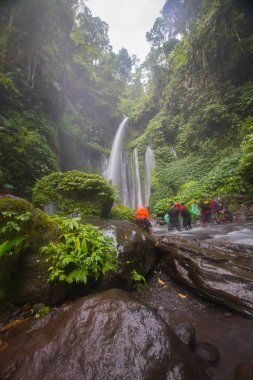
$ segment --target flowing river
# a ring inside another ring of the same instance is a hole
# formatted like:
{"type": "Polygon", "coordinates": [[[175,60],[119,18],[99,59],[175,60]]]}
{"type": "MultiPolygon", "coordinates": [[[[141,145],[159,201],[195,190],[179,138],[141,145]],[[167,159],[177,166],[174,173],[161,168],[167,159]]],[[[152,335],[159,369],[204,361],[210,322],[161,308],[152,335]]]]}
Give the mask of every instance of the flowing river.
{"type": "MultiPolygon", "coordinates": [[[[213,224],[206,227],[201,227],[198,225],[194,226],[191,230],[187,231],[183,230],[181,232],[175,231],[169,233],[180,234],[199,240],[208,240],[210,243],[213,242],[216,244],[222,244],[227,243],[248,245],[253,246],[253,221],[249,221],[243,224],[239,223],[226,223],[218,225],[219,224],[213,224]]],[[[163,235],[168,233],[167,225],[163,225],[161,226],[154,226],[154,229],[157,235],[163,235]]]]}

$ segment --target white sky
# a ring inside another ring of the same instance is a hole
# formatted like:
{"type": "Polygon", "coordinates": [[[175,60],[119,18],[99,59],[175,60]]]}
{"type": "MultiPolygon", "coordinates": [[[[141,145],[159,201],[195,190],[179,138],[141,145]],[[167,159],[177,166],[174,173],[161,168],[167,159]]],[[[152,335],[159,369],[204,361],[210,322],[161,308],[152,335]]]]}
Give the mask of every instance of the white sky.
{"type": "Polygon", "coordinates": [[[91,10],[93,16],[98,16],[109,25],[109,36],[111,45],[116,53],[123,47],[127,49],[130,56],[131,55],[136,54],[142,61],[144,60],[149,51],[149,45],[146,41],[145,35],[152,27],[156,18],[160,16],[160,12],[166,0],[87,0],[86,3],[87,7],[91,10]]]}

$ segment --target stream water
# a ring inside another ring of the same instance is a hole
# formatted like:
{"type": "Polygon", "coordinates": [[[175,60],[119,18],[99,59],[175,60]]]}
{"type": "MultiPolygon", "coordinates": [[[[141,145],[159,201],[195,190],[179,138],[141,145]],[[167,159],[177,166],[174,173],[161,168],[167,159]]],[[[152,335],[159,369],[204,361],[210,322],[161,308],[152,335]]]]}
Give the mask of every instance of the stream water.
{"type": "MultiPolygon", "coordinates": [[[[198,225],[194,226],[190,231],[182,230],[181,232],[175,231],[169,232],[175,234],[181,234],[185,236],[199,240],[207,240],[216,244],[232,243],[233,244],[253,245],[253,221],[249,221],[243,224],[235,223],[214,224],[207,227],[201,227],[198,225]]],[[[168,233],[167,225],[157,226],[153,222],[155,231],[158,236],[168,233]]]]}

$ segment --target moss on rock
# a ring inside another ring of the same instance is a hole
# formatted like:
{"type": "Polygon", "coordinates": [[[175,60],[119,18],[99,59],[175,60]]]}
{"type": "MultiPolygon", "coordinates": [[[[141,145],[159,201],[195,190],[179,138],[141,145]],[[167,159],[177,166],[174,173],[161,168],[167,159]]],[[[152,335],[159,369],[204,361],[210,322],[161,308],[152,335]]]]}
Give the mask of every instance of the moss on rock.
{"type": "Polygon", "coordinates": [[[47,203],[52,202],[57,204],[59,212],[65,215],[75,212],[79,213],[83,216],[102,216],[106,217],[110,212],[114,199],[113,188],[101,176],[77,171],[69,171],[64,173],[56,172],[40,179],[36,184],[33,190],[33,202],[37,207],[41,207],[47,203]]]}
{"type": "Polygon", "coordinates": [[[58,285],[48,283],[48,270],[49,264],[45,262],[45,256],[40,251],[41,246],[49,242],[57,239],[59,234],[58,225],[51,220],[48,215],[41,211],[34,208],[30,203],[23,199],[5,196],[7,197],[0,198],[0,243],[20,236],[25,238],[23,242],[17,247],[12,250],[11,254],[5,254],[0,260],[0,287],[2,296],[1,298],[14,303],[39,302],[52,303],[62,298],[64,294],[58,285]]]}

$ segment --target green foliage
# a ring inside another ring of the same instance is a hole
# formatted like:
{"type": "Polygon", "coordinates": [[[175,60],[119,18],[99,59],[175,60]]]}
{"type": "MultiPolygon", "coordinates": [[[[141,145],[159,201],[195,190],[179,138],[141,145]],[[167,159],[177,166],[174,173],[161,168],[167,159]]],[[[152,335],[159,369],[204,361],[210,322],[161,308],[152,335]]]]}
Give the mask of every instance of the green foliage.
{"type": "Polygon", "coordinates": [[[134,269],[131,273],[131,277],[134,282],[134,288],[138,291],[136,292],[141,292],[143,289],[143,287],[146,282],[146,281],[145,277],[140,274],[135,270],[134,269]]]}
{"type": "Polygon", "coordinates": [[[140,131],[137,139],[131,145],[146,142],[155,150],[156,166],[152,177],[151,206],[156,214],[164,215],[163,200],[176,198],[186,200],[204,194],[218,193],[223,194],[252,192],[252,158],[252,85],[249,80],[253,74],[251,62],[252,50],[252,5],[248,1],[242,6],[232,0],[226,0],[223,5],[218,1],[209,2],[205,0],[173,1],[167,0],[161,15],[155,22],[147,38],[151,44],[151,51],[145,64],[150,79],[145,96],[145,109],[137,108],[132,121],[136,127],[144,120],[147,127],[144,131],[140,131]],[[175,160],[170,150],[174,146],[179,159],[175,160]],[[152,114],[145,113],[148,108],[156,109],[152,114]],[[174,41],[178,32],[181,36],[180,41],[174,41]]]}
{"type": "Polygon", "coordinates": [[[173,197],[165,198],[161,199],[154,204],[153,208],[153,212],[155,216],[159,217],[163,217],[167,211],[170,207],[173,202],[175,202],[176,198],[172,196],[173,197]]]}
{"type": "Polygon", "coordinates": [[[50,262],[49,273],[50,271],[49,280],[52,281],[56,280],[69,282],[67,283],[80,282],[85,284],[90,280],[97,280],[109,270],[115,269],[118,263],[116,253],[116,248],[112,239],[105,236],[98,228],[91,225],[83,225],[78,218],[73,219],[61,218],[56,219],[59,226],[60,234],[58,241],[52,242],[41,248],[41,252],[49,256],[46,260],[50,262]]]}
{"type": "Polygon", "coordinates": [[[200,185],[206,192],[220,194],[237,194],[244,193],[250,190],[246,183],[243,179],[241,169],[239,165],[238,166],[241,155],[240,150],[235,150],[231,152],[231,153],[217,161],[216,164],[208,174],[200,180],[200,185]]]}
{"type": "MultiPolygon", "coordinates": [[[[12,248],[16,248],[25,238],[21,237],[17,237],[17,238],[10,240],[8,240],[0,244],[0,257],[1,257],[5,254],[11,251],[12,248]]],[[[0,229],[0,233],[1,235],[1,231],[0,229]]]]}
{"type": "Polygon", "coordinates": [[[51,312],[51,308],[49,306],[45,306],[39,310],[35,313],[35,318],[39,318],[44,316],[50,313],[51,312]]]}
{"type": "Polygon", "coordinates": [[[1,227],[0,232],[0,243],[9,242],[4,249],[14,242],[18,243],[15,247],[15,253],[20,254],[18,253],[30,251],[37,252],[40,246],[49,240],[55,240],[58,234],[58,226],[43,212],[39,210],[35,210],[32,205],[23,199],[8,197],[0,198],[0,223],[1,227]]]}
{"type": "Polygon", "coordinates": [[[203,195],[207,197],[211,195],[210,192],[210,188],[206,190],[210,193],[206,193],[206,191],[202,185],[197,181],[191,180],[193,181],[189,181],[180,186],[179,190],[177,194],[177,199],[183,200],[186,203],[190,201],[190,200],[194,198],[196,199],[200,199],[201,195],[203,195]]]}
{"type": "Polygon", "coordinates": [[[77,171],[69,171],[64,173],[56,172],[40,179],[33,188],[33,201],[36,206],[41,207],[49,202],[53,202],[57,204],[59,211],[65,215],[75,212],[81,213],[83,215],[88,215],[107,216],[112,206],[114,198],[113,189],[102,177],[94,174],[90,174],[77,171]]]}
{"type": "Polygon", "coordinates": [[[112,208],[110,215],[109,214],[110,219],[119,220],[130,220],[128,221],[134,220],[134,211],[130,208],[124,205],[114,205],[112,208]]]}
{"type": "Polygon", "coordinates": [[[15,187],[15,193],[20,196],[25,196],[29,197],[31,193],[31,189],[37,179],[44,175],[45,175],[57,168],[56,157],[55,155],[47,143],[46,139],[43,135],[47,135],[49,140],[49,135],[45,127],[45,123],[41,125],[39,123],[39,118],[32,117],[30,113],[23,114],[25,115],[16,114],[8,120],[8,125],[0,129],[0,167],[3,173],[4,178],[15,187]]]}
{"type": "Polygon", "coordinates": [[[240,158],[239,167],[246,182],[252,183],[250,184],[253,185],[253,117],[249,117],[244,121],[243,126],[243,130],[245,134],[245,136],[243,139],[241,146],[242,153],[243,153],[240,158]]]}

